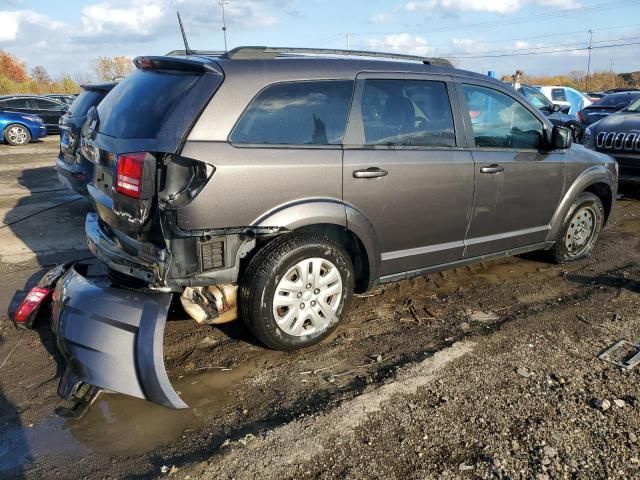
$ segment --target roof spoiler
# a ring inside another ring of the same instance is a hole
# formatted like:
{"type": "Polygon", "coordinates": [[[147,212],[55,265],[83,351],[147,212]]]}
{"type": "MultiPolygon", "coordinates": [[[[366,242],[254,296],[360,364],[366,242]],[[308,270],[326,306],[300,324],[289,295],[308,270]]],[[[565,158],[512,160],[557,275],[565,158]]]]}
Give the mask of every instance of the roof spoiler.
{"type": "Polygon", "coordinates": [[[204,73],[210,72],[219,73],[215,66],[206,62],[185,58],[158,56],[139,56],[134,59],[133,62],[136,67],[141,70],[174,70],[195,72],[204,73]]]}

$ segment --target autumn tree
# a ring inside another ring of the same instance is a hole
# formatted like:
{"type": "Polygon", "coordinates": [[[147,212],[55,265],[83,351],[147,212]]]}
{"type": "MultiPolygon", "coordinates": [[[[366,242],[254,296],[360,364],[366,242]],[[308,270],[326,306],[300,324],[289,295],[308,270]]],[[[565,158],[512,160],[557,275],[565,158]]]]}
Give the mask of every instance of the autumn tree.
{"type": "Polygon", "coordinates": [[[117,77],[123,77],[135,69],[133,63],[129,58],[122,56],[117,56],[115,57],[98,57],[94,63],[94,70],[99,80],[104,81],[110,81],[117,77]]]}
{"type": "Polygon", "coordinates": [[[25,64],[16,57],[7,52],[0,50],[0,76],[5,77],[11,81],[21,83],[29,81],[29,76],[26,69],[25,64]]]}
{"type": "Polygon", "coordinates": [[[52,78],[44,67],[40,65],[36,65],[31,71],[31,76],[32,80],[38,83],[43,84],[49,84],[53,82],[52,78]]]}

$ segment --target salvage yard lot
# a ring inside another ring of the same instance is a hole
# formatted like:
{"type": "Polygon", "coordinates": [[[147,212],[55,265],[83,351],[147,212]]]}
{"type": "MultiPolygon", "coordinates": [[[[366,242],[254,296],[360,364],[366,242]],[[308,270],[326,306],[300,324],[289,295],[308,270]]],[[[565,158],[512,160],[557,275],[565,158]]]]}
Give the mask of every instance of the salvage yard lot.
{"type": "Polygon", "coordinates": [[[48,265],[89,256],[82,231],[89,202],[65,190],[56,180],[57,136],[22,148],[0,147],[0,266],[2,319],[0,329],[0,477],[53,478],[155,477],[173,471],[174,478],[359,478],[377,476],[392,478],[638,478],[640,474],[640,369],[624,372],[596,358],[599,352],[618,340],[640,341],[640,189],[625,189],[591,259],[557,267],[536,256],[503,260],[388,285],[355,299],[350,314],[333,336],[321,344],[297,353],[272,352],[257,344],[240,322],[221,327],[198,326],[176,311],[165,335],[165,361],[176,388],[193,408],[175,412],[150,403],[115,394],[103,394],[81,420],[55,416],[59,370],[53,340],[45,323],[33,331],[16,331],[6,314],[48,265]],[[608,399],[610,408],[596,408],[608,399]]]}

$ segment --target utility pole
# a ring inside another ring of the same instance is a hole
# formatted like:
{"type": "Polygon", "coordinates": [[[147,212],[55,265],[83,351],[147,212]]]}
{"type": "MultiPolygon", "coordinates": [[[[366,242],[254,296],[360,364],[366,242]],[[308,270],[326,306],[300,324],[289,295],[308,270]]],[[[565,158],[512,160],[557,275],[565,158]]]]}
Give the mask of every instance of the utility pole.
{"type": "Polygon", "coordinates": [[[613,66],[614,64],[613,59],[610,59],[610,68],[609,73],[612,74],[613,70],[613,66]]]}
{"type": "Polygon", "coordinates": [[[588,32],[590,36],[589,38],[588,55],[588,63],[586,79],[585,84],[585,89],[588,93],[589,87],[590,64],[591,59],[592,41],[593,33],[595,33],[595,30],[591,29],[588,32]]]}
{"type": "Polygon", "coordinates": [[[222,8],[222,18],[223,24],[222,28],[224,37],[224,44],[225,52],[228,51],[227,42],[227,30],[225,14],[225,4],[229,4],[229,0],[218,0],[219,3],[222,8]]]}
{"type": "Polygon", "coordinates": [[[345,34],[346,40],[346,48],[349,52],[350,48],[350,40],[351,34],[347,33],[345,34]]]}

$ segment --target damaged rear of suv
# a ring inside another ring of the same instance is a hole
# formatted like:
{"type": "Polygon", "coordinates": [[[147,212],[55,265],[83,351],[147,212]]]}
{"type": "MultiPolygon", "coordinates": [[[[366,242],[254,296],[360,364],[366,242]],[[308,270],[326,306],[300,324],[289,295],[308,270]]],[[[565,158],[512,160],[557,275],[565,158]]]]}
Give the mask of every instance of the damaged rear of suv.
{"type": "MultiPolygon", "coordinates": [[[[163,364],[162,337],[172,299],[179,297],[185,309],[196,321],[215,324],[241,317],[255,336],[271,349],[292,350],[312,345],[331,335],[348,308],[353,293],[364,292],[375,285],[487,259],[547,248],[558,263],[588,257],[614,203],[617,181],[616,164],[609,157],[572,145],[570,130],[555,126],[511,89],[484,76],[454,69],[446,60],[367,52],[354,53],[245,47],[225,53],[136,58],[137,70],[116,86],[95,109],[89,110],[81,144],[83,155],[95,165],[88,191],[96,212],[86,216],[86,231],[89,248],[108,269],[109,281],[95,281],[80,265],[67,269],[55,286],[52,325],[69,368],[59,388],[63,397],[82,397],[94,387],[126,393],[174,408],[187,406],[172,388],[163,364]]],[[[47,298],[49,285],[41,285],[40,298],[47,298]]]]}

